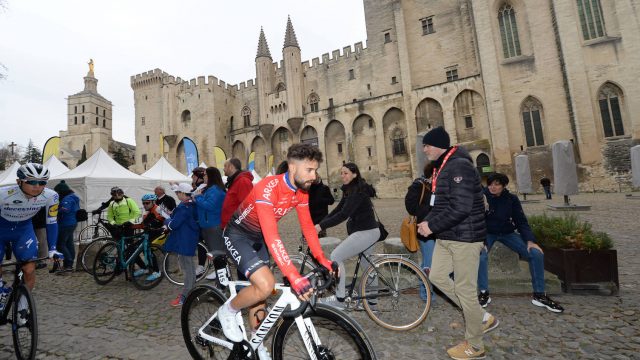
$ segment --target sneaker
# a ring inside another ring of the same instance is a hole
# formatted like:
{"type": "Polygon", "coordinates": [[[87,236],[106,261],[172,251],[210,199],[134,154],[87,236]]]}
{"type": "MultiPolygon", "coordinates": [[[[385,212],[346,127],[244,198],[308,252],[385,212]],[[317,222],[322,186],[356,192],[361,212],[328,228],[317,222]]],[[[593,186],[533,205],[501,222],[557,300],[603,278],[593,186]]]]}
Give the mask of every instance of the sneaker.
{"type": "Polygon", "coordinates": [[[272,359],[270,354],[267,349],[264,345],[264,343],[261,343],[257,349],[257,353],[259,360],[270,360],[272,359]]]}
{"type": "Polygon", "coordinates": [[[480,293],[478,295],[478,300],[480,305],[484,308],[486,308],[489,303],[491,303],[491,299],[488,291],[480,291],[480,293]]]}
{"type": "Polygon", "coordinates": [[[493,330],[498,327],[499,323],[498,318],[497,320],[494,316],[487,312],[485,312],[484,318],[482,324],[483,329],[483,333],[487,333],[493,330]]]}
{"type": "Polygon", "coordinates": [[[198,276],[199,276],[205,272],[205,270],[204,266],[200,265],[197,265],[195,271],[196,278],[198,276]]]}
{"type": "Polygon", "coordinates": [[[215,269],[209,273],[206,277],[207,280],[215,280],[217,277],[216,271],[215,269]]]}
{"type": "Polygon", "coordinates": [[[139,269],[135,271],[134,270],[133,277],[135,278],[140,277],[145,274],[147,273],[147,269],[139,269]]]}
{"type": "Polygon", "coordinates": [[[237,321],[237,312],[232,312],[230,308],[230,299],[218,309],[217,316],[222,328],[224,334],[227,339],[235,343],[241,342],[243,339],[243,335],[237,321]]]}
{"type": "Polygon", "coordinates": [[[64,272],[72,272],[74,271],[72,266],[69,266],[64,268],[64,272]]]}
{"type": "Polygon", "coordinates": [[[549,311],[557,313],[562,313],[565,309],[551,299],[544,293],[538,294],[534,293],[532,301],[532,305],[533,304],[540,307],[546,307],[549,311]]]}
{"type": "Polygon", "coordinates": [[[183,305],[184,301],[184,296],[181,294],[179,294],[174,300],[170,302],[170,305],[173,307],[178,307],[183,305]]]}
{"type": "Polygon", "coordinates": [[[153,273],[149,275],[146,279],[146,281],[151,282],[156,280],[161,277],[161,273],[159,272],[153,272],[153,273]]]}
{"type": "Polygon", "coordinates": [[[483,349],[478,349],[469,344],[467,341],[465,341],[447,350],[447,354],[453,359],[460,359],[458,360],[467,359],[485,359],[485,353],[483,349]]]}

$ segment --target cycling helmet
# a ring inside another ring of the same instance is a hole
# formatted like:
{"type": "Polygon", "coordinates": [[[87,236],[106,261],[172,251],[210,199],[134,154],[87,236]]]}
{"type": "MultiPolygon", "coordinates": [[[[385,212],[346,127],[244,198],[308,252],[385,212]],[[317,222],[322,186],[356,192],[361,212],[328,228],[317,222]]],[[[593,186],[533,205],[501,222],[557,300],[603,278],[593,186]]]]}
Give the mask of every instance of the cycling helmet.
{"type": "Polygon", "coordinates": [[[43,165],[35,163],[26,163],[20,167],[17,171],[17,175],[19,179],[23,180],[27,179],[42,180],[49,180],[50,176],[50,173],[47,167],[43,165]]]}
{"type": "Polygon", "coordinates": [[[117,186],[113,187],[112,186],[110,193],[112,196],[117,194],[118,193],[124,194],[124,191],[122,189],[117,186]]]}
{"type": "Polygon", "coordinates": [[[144,201],[153,201],[157,200],[157,196],[156,195],[152,193],[148,193],[148,194],[143,195],[141,200],[144,201]]]}

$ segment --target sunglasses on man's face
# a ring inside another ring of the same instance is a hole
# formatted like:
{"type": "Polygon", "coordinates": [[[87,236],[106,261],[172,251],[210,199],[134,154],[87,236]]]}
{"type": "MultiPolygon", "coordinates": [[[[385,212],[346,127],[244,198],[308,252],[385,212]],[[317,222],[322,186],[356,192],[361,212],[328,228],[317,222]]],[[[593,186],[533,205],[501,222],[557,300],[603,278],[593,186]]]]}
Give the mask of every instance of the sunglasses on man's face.
{"type": "Polygon", "coordinates": [[[23,182],[29,185],[34,186],[45,186],[47,183],[47,181],[43,180],[24,180],[23,182]]]}
{"type": "Polygon", "coordinates": [[[143,201],[142,204],[145,205],[149,205],[153,203],[152,201],[143,201]]]}

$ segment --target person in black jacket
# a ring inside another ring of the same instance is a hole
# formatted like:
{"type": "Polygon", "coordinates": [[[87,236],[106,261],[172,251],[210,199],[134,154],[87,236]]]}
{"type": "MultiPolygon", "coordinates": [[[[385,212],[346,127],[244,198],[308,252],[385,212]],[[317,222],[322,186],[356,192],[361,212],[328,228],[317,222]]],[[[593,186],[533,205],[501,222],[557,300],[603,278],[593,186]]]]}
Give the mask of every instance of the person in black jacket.
{"type": "MultiPolygon", "coordinates": [[[[427,215],[431,208],[429,202],[431,195],[431,177],[433,173],[434,166],[433,162],[428,161],[423,170],[423,176],[416,179],[409,187],[405,197],[405,208],[409,214],[416,217],[416,223],[422,222],[427,215]]],[[[436,238],[433,234],[427,237],[418,234],[419,245],[422,257],[421,267],[428,277],[431,269],[433,251],[435,246],[435,242],[436,238]]],[[[422,285],[420,291],[420,296],[422,300],[427,301],[426,290],[422,285]]],[[[434,295],[432,290],[432,300],[434,295]]]]}
{"type": "Polygon", "coordinates": [[[486,225],[484,219],[484,200],[479,176],[467,151],[456,146],[451,147],[448,133],[440,126],[428,132],[423,138],[424,152],[430,160],[435,161],[436,170],[432,178],[432,194],[429,202],[432,208],[423,221],[418,224],[418,232],[425,237],[435,233],[437,238],[429,277],[433,285],[437,287],[449,298],[462,309],[466,326],[465,341],[447,350],[448,355],[453,358],[464,359],[485,358],[483,334],[498,327],[498,320],[490,314],[484,311],[477,301],[477,282],[479,258],[486,235],[486,225]],[[454,272],[454,280],[450,276],[450,272],[454,272]]]}
{"type": "MultiPolygon", "coordinates": [[[[309,194],[309,205],[311,217],[314,224],[317,224],[328,215],[328,206],[333,204],[335,200],[329,187],[323,183],[319,175],[318,175],[316,181],[311,186],[308,192],[309,194]]],[[[323,230],[318,233],[318,237],[325,237],[327,231],[323,230]]]]}
{"type": "Polygon", "coordinates": [[[509,192],[505,187],[509,182],[509,178],[505,175],[498,172],[488,177],[487,182],[488,187],[484,190],[489,206],[486,216],[487,230],[486,248],[481,252],[478,276],[479,302],[482,307],[486,307],[491,301],[488,289],[488,258],[487,253],[497,240],[517,253],[521,258],[529,262],[533,291],[532,303],[537,306],[544,307],[553,312],[560,313],[564,311],[562,307],[547,296],[545,292],[544,273],[544,255],[542,250],[536,243],[535,237],[529,225],[521,204],[517,196],[509,192]]]}
{"type": "MultiPolygon", "coordinates": [[[[330,259],[338,263],[339,267],[339,280],[335,296],[323,299],[324,303],[340,308],[344,308],[345,286],[345,272],[344,261],[355,256],[364,251],[368,255],[373,252],[372,245],[376,243],[380,237],[380,233],[374,212],[373,204],[370,198],[371,194],[371,188],[362,177],[356,163],[345,163],[341,169],[341,173],[343,197],[335,209],[315,227],[318,232],[337,225],[347,220],[347,233],[350,235],[333,250],[330,259]]],[[[362,266],[368,266],[367,260],[362,266]]]]}

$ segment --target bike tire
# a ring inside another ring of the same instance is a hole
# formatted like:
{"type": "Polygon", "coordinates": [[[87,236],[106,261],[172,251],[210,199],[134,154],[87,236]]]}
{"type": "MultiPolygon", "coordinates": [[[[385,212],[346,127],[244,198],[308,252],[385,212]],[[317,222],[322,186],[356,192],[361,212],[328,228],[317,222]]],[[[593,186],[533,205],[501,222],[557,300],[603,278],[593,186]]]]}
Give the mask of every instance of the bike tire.
{"type": "Polygon", "coordinates": [[[15,289],[13,306],[12,333],[16,358],[19,360],[32,360],[36,357],[38,338],[38,330],[36,306],[33,297],[28,289],[25,285],[20,285],[15,289]],[[24,297],[26,303],[21,310],[19,304],[24,297]],[[27,320],[23,324],[21,319],[27,320]]]}
{"type": "MultiPolygon", "coordinates": [[[[149,290],[159,285],[163,278],[161,271],[161,265],[164,258],[164,253],[161,247],[154,245],[149,245],[149,252],[151,259],[147,259],[143,260],[146,266],[151,268],[151,272],[147,267],[145,274],[138,277],[134,276],[135,272],[142,268],[134,260],[129,266],[129,274],[135,287],[141,290],[149,290]],[[160,276],[153,280],[148,280],[149,276],[156,272],[160,272],[160,276]]],[[[143,256],[142,253],[137,256],[143,256]]]]}
{"type": "Polygon", "coordinates": [[[97,253],[94,262],[94,267],[93,277],[97,284],[102,285],[107,285],[120,271],[121,265],[116,242],[104,244],[97,253]]]}
{"type": "MultiPolygon", "coordinates": [[[[374,349],[364,331],[355,321],[339,310],[323,304],[318,304],[314,307],[309,306],[303,317],[310,318],[321,342],[318,350],[324,352],[326,355],[316,354],[319,359],[334,359],[349,360],[353,359],[366,360],[372,360],[377,359],[374,349]]],[[[304,358],[300,356],[308,353],[300,333],[295,325],[295,318],[283,318],[276,325],[272,347],[272,355],[274,360],[279,360],[295,358],[304,358]]]]}
{"type": "Polygon", "coordinates": [[[88,225],[81,230],[78,235],[78,239],[79,245],[87,244],[91,242],[96,239],[106,237],[111,237],[111,235],[105,227],[101,225],[88,225]]]}
{"type": "MultiPolygon", "coordinates": [[[[230,355],[231,351],[225,347],[211,343],[198,336],[198,329],[226,302],[226,297],[221,291],[210,285],[198,285],[191,290],[185,300],[181,310],[181,325],[183,337],[188,350],[192,358],[197,360],[206,359],[228,359],[230,355]]],[[[207,334],[220,338],[225,338],[218,320],[214,320],[207,330],[207,334]]]]}
{"type": "MultiPolygon", "coordinates": [[[[171,252],[166,253],[162,262],[162,272],[170,282],[176,285],[180,286],[184,286],[184,276],[182,270],[179,265],[178,258],[178,254],[171,252]]],[[[204,278],[212,267],[211,261],[207,259],[204,266],[204,271],[200,274],[196,276],[196,282],[198,282],[204,278]]],[[[197,245],[207,252],[208,251],[205,245],[199,242],[197,245]]],[[[194,263],[198,263],[197,251],[196,249],[196,254],[193,258],[194,263]]]]}
{"type": "Polygon", "coordinates": [[[103,246],[109,242],[115,243],[111,237],[107,236],[108,237],[99,238],[94,240],[87,245],[83,250],[80,258],[81,265],[84,271],[92,275],[93,273],[93,267],[95,256],[99,250],[103,246]]]}
{"type": "Polygon", "coordinates": [[[361,302],[368,316],[379,325],[387,329],[395,331],[407,331],[419,326],[427,317],[430,309],[431,301],[431,287],[425,274],[417,265],[406,259],[399,257],[386,257],[373,261],[373,265],[366,269],[361,279],[360,293],[364,298],[361,302]],[[426,302],[420,298],[420,285],[426,288],[426,302]]]}

